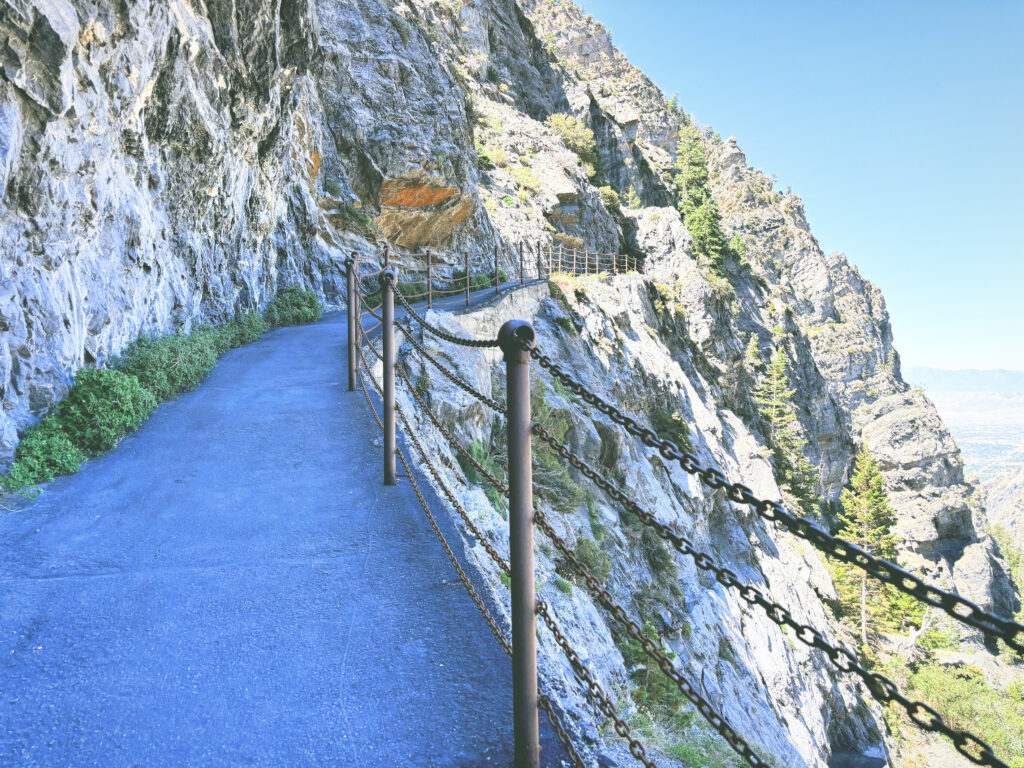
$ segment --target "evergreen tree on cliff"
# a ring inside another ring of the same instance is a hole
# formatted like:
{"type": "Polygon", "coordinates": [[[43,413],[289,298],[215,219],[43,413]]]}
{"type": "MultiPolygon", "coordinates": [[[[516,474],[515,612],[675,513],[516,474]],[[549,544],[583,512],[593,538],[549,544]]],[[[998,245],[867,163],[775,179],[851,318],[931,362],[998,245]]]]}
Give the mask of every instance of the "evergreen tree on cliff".
{"type": "Polygon", "coordinates": [[[728,250],[725,235],[721,227],[719,212],[708,188],[708,174],[706,154],[695,126],[686,122],[680,128],[675,167],[677,171],[675,179],[679,193],[678,207],[683,216],[688,230],[693,239],[693,247],[696,254],[718,269],[728,250]]]}
{"type": "MultiPolygon", "coordinates": [[[[803,514],[812,515],[817,511],[816,476],[814,467],[804,454],[807,443],[800,435],[793,401],[795,390],[790,387],[785,353],[780,349],[774,353],[753,392],[753,399],[758,406],[767,428],[768,443],[772,449],[778,482],[790,491],[798,501],[803,514]]],[[[748,348],[748,355],[755,354],[748,348]]]]}
{"type": "MultiPolygon", "coordinates": [[[[857,457],[849,487],[842,492],[839,536],[878,557],[893,561],[896,557],[896,538],[892,530],[896,521],[878,464],[866,448],[862,448],[857,457]]],[[[871,635],[876,631],[899,631],[909,608],[903,595],[894,588],[869,577],[863,570],[844,563],[833,568],[843,614],[856,617],[863,648],[868,648],[871,635]]]]}

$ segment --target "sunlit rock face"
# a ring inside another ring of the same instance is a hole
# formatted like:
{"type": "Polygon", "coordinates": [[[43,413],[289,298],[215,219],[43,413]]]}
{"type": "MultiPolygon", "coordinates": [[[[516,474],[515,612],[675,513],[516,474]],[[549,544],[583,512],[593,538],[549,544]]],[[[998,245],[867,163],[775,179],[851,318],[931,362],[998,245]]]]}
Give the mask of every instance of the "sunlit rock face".
{"type": "MultiPolygon", "coordinates": [[[[534,318],[543,343],[585,381],[642,418],[660,409],[686,419],[699,457],[769,498],[779,497],[743,358],[751,342],[764,358],[780,347],[787,353],[799,423],[823,498],[837,500],[861,444],[876,454],[897,514],[901,563],[1000,613],[1017,606],[978,496],[964,479],[959,451],[929,401],[904,383],[883,296],[843,255],[823,253],[805,220],[802,202],[751,167],[736,141],[703,131],[711,188],[727,236],[742,239],[745,259],[723,282],[693,257],[691,235],[677,210],[673,163],[682,111],[614,48],[606,30],[569,3],[536,0],[5,0],[0,9],[0,464],[10,459],[22,431],[54,408],[81,366],[105,365],[139,335],[171,332],[265,306],[283,285],[301,284],[335,305],[344,298],[344,260],[353,253],[372,272],[385,240],[402,275],[422,278],[429,248],[436,276],[469,266],[533,275],[549,247],[632,255],[646,274],[562,284],[562,299],[542,286],[520,291],[461,321],[435,313],[436,322],[486,336],[510,316],[534,318]],[[593,131],[597,163],[589,167],[546,122],[565,112],[593,131]]],[[[574,542],[604,531],[614,593],[632,611],[643,611],[732,722],[780,765],[822,768],[832,750],[879,753],[882,725],[863,690],[834,672],[823,655],[802,645],[678,557],[679,582],[661,583],[644,548],[629,539],[615,506],[599,498],[558,518],[559,530],[574,542]]],[[[549,386],[548,401],[568,423],[571,446],[750,582],[764,587],[797,614],[842,643],[843,635],[824,605],[835,596],[828,572],[816,554],[696,483],[595,412],[549,386]]],[[[603,683],[625,693],[629,675],[606,620],[584,591],[543,593],[603,683]]],[[[545,644],[542,668],[575,728],[591,735],[595,751],[618,757],[554,648],[545,644]]],[[[494,431],[490,416],[433,376],[432,404],[463,438],[486,444],[494,431]]],[[[495,541],[501,542],[508,524],[448,458],[447,471],[495,541]]],[[[502,377],[497,358],[448,354],[485,393],[502,377]]],[[[508,595],[484,558],[479,559],[498,604],[508,595]]],[[[541,550],[540,571],[551,585],[557,558],[541,550]]],[[[444,454],[444,442],[423,423],[434,453],[444,454]]]]}

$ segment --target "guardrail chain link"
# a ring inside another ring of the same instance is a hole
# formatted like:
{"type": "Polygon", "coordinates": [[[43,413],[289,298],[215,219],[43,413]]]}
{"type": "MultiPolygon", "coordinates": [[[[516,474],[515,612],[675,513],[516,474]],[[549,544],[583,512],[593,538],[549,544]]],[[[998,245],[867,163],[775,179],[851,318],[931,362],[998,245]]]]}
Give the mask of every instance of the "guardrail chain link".
{"type": "Polygon", "coordinates": [[[551,632],[556,642],[562,650],[573,669],[574,673],[586,687],[587,694],[604,715],[613,721],[616,733],[627,740],[631,754],[648,768],[658,768],[648,757],[643,744],[634,737],[628,724],[621,718],[616,707],[603,689],[584,664],[576,651],[572,647],[551,616],[544,601],[537,601],[535,610],[551,632]]]}
{"type": "Polygon", "coordinates": [[[632,637],[640,643],[646,652],[685,696],[692,702],[705,719],[749,765],[755,768],[772,768],[769,764],[760,759],[747,743],[697,690],[695,686],[682,676],[667,657],[614,600],[610,594],[551,526],[543,513],[536,509],[534,517],[536,523],[574,569],[583,577],[588,589],[615,619],[621,623],[632,637]]]}
{"type": "Polygon", "coordinates": [[[642,425],[580,384],[529,342],[524,342],[524,346],[539,363],[576,395],[609,417],[648,447],[656,448],[664,459],[678,462],[684,471],[699,478],[708,488],[725,490],[727,498],[734,502],[747,504],[766,520],[778,523],[791,532],[839,560],[859,567],[870,575],[992,637],[1002,639],[1014,650],[1024,652],[1024,642],[1017,637],[1024,634],[1024,625],[990,614],[975,604],[955,594],[930,585],[915,575],[890,562],[872,555],[858,546],[829,534],[812,521],[792,515],[778,502],[759,499],[744,485],[730,482],[719,470],[702,466],[694,455],[683,451],[672,442],[662,439],[652,430],[642,425]]]}
{"type": "Polygon", "coordinates": [[[945,723],[937,711],[922,702],[910,700],[901,694],[895,682],[862,666],[854,653],[845,648],[833,646],[817,629],[796,620],[788,609],[773,601],[755,587],[744,583],[732,570],[718,565],[711,556],[695,548],[688,538],[677,533],[631,499],[578,457],[540,425],[535,423],[531,430],[575,468],[671,544],[676,550],[692,559],[698,568],[713,574],[719,583],[736,591],[747,604],[757,606],[777,625],[790,627],[804,644],[824,652],[839,671],[857,675],[865,684],[873,697],[881,703],[893,702],[901,706],[916,725],[926,731],[940,733],[951,739],[959,752],[977,764],[1002,768],[1007,768],[995,756],[990,746],[970,733],[953,729],[945,723]]]}
{"type": "Polygon", "coordinates": [[[492,409],[500,413],[504,413],[506,409],[505,405],[483,394],[455,373],[450,371],[425,350],[418,340],[413,337],[411,330],[405,325],[396,321],[395,325],[403,331],[405,337],[415,348],[424,357],[447,378],[458,387],[492,409]]]}
{"type": "Polygon", "coordinates": [[[496,348],[499,344],[497,339],[489,340],[466,339],[458,337],[432,325],[425,320],[400,293],[396,291],[395,297],[411,316],[415,318],[423,327],[437,337],[458,345],[477,348],[496,348]]]}

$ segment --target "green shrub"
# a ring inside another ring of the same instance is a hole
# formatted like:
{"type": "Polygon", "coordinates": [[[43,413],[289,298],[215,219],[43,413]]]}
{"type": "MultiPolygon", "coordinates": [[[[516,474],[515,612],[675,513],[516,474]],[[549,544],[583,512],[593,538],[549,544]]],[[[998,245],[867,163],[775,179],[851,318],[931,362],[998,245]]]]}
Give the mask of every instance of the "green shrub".
{"type": "Polygon", "coordinates": [[[269,324],[266,319],[261,313],[255,311],[243,313],[227,326],[230,334],[230,349],[254,342],[268,330],[269,324]]]}
{"type": "Polygon", "coordinates": [[[134,377],[152,394],[157,402],[168,400],[183,392],[193,390],[213,367],[217,359],[219,348],[228,337],[226,333],[211,329],[204,329],[190,335],[179,333],[153,338],[141,338],[127,348],[116,365],[119,370],[134,377]]]}
{"type": "Polygon", "coordinates": [[[120,370],[82,369],[77,374],[74,385],[60,405],[58,419],[60,426],[73,444],[86,453],[95,455],[112,448],[121,437],[139,427],[157,404],[154,395],[142,385],[136,377],[120,370]]]}
{"type": "Polygon", "coordinates": [[[277,327],[307,324],[319,320],[323,313],[324,309],[316,294],[296,286],[290,286],[281,290],[275,299],[268,305],[265,315],[270,327],[277,327]]]}
{"type": "Polygon", "coordinates": [[[575,553],[577,557],[587,568],[597,581],[604,583],[611,574],[611,557],[601,549],[594,540],[587,538],[580,538],[576,544],[575,553]]]}
{"type": "MultiPolygon", "coordinates": [[[[567,464],[548,444],[539,439],[533,441],[534,475],[534,487],[537,498],[550,504],[555,510],[565,514],[573,512],[586,501],[586,493],[570,476],[567,464]]],[[[552,409],[546,400],[545,384],[539,379],[531,389],[531,409],[534,420],[560,441],[564,441],[569,425],[563,412],[552,409]]]]}
{"type": "Polygon", "coordinates": [[[79,448],[74,445],[61,427],[56,417],[51,416],[29,429],[23,437],[17,448],[14,461],[7,475],[0,480],[0,484],[6,490],[12,491],[50,481],[55,477],[76,472],[87,457],[79,448]]]}
{"type": "Polygon", "coordinates": [[[573,590],[573,586],[572,583],[560,577],[556,576],[554,582],[557,588],[561,591],[566,594],[572,594],[573,590]]]}
{"type": "Polygon", "coordinates": [[[693,447],[688,424],[683,419],[678,411],[671,412],[660,410],[653,410],[650,415],[651,426],[662,438],[673,442],[683,451],[692,453],[693,447]]]}
{"type": "MultiPolygon", "coordinates": [[[[469,483],[482,486],[487,497],[491,504],[503,517],[507,517],[508,506],[507,501],[500,491],[496,488],[460,453],[456,457],[469,483]]],[[[470,446],[469,453],[483,468],[500,481],[505,481],[505,471],[493,458],[487,448],[479,440],[474,440],[470,446]]]]}
{"type": "Polygon", "coordinates": [[[620,195],[610,186],[603,186],[598,189],[602,199],[602,200],[606,207],[611,210],[618,210],[621,205],[620,195]]]}
{"type": "Polygon", "coordinates": [[[1018,756],[1024,755],[1024,700],[1012,690],[1000,691],[990,686],[977,668],[970,666],[943,666],[935,664],[924,664],[910,677],[907,695],[913,698],[920,698],[937,710],[945,722],[954,729],[970,731],[988,743],[997,755],[1010,760],[1011,768],[1024,768],[1024,760],[1018,756]]]}
{"type": "Polygon", "coordinates": [[[594,134],[590,128],[573,116],[563,113],[556,113],[547,118],[545,125],[561,137],[567,148],[577,154],[582,162],[589,165],[593,171],[590,175],[596,175],[599,159],[597,152],[594,134]]]}
{"type": "Polygon", "coordinates": [[[342,197],[343,191],[340,184],[335,179],[324,179],[323,186],[324,190],[332,197],[337,199],[342,197]]]}

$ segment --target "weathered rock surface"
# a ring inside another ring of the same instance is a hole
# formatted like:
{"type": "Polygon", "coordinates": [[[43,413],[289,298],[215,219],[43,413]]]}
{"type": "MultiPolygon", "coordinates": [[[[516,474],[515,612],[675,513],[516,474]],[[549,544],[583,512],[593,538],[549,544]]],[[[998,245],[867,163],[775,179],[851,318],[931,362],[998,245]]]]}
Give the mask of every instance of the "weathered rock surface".
{"type": "MultiPolygon", "coordinates": [[[[768,497],[779,498],[743,359],[751,337],[764,357],[782,347],[791,361],[800,426],[824,497],[837,499],[861,443],[878,455],[898,515],[901,562],[997,611],[1011,613],[1017,601],[987,534],[984,509],[964,477],[958,449],[928,400],[904,384],[883,297],[841,254],[823,254],[808,227],[799,196],[775,192],[769,178],[750,167],[735,141],[703,131],[713,191],[728,236],[739,235],[747,253],[718,278],[692,257],[690,235],[676,208],[672,167],[682,112],[614,48],[605,30],[570,3],[547,0],[167,0],[3,0],[0,11],[0,315],[0,463],[10,458],[21,430],[52,408],[82,365],[103,365],[140,334],[164,333],[264,306],[282,285],[300,282],[334,304],[343,297],[343,259],[354,251],[370,271],[378,260],[377,237],[392,242],[394,262],[405,275],[423,274],[423,249],[435,250],[438,275],[471,263],[489,270],[494,256],[514,275],[523,243],[528,276],[540,247],[580,241],[590,250],[643,256],[647,274],[566,285],[566,305],[531,291],[462,321],[474,333],[491,335],[507,314],[535,317],[546,348],[637,415],[676,410],[690,425],[699,456],[768,497]],[[593,129],[600,162],[593,175],[544,120],[554,113],[568,113],[593,129]],[[598,187],[637,192],[641,207],[615,206],[598,187]]],[[[646,613],[736,727],[784,765],[821,767],[831,750],[882,750],[881,725],[863,690],[838,677],[828,663],[679,559],[677,584],[662,584],[612,506],[597,498],[593,509],[553,514],[571,542],[604,529],[615,595],[632,610],[646,613]]],[[[569,421],[573,449],[620,478],[646,505],[816,626],[844,640],[822,604],[834,591],[818,556],[702,488],[597,415],[548,386],[548,401],[569,421]]],[[[628,675],[604,617],[582,591],[544,590],[567,633],[608,687],[625,693],[628,675]]],[[[435,376],[435,410],[468,440],[491,442],[492,417],[435,376]]],[[[545,639],[543,670],[558,700],[609,755],[619,748],[599,741],[597,722],[556,651],[545,639]]],[[[462,373],[487,392],[497,371],[493,354],[450,355],[462,373]]],[[[506,525],[479,488],[465,487],[472,510],[499,543],[506,525]]],[[[542,550],[541,577],[550,586],[557,558],[542,550]]],[[[423,424],[438,456],[449,449],[423,424]]],[[[481,557],[499,602],[503,587],[481,557]]],[[[449,480],[465,483],[450,455],[449,480]]],[[[1006,506],[989,492],[993,515],[1006,506]]]]}
{"type": "Polygon", "coordinates": [[[1024,548],[1024,469],[995,478],[995,479],[985,484],[986,506],[989,521],[1007,531],[1019,547],[1024,548]]]}

